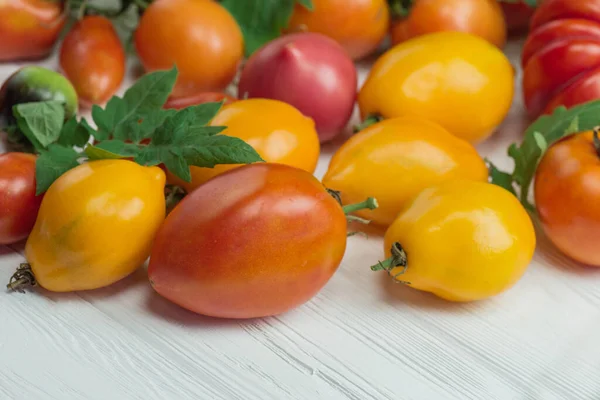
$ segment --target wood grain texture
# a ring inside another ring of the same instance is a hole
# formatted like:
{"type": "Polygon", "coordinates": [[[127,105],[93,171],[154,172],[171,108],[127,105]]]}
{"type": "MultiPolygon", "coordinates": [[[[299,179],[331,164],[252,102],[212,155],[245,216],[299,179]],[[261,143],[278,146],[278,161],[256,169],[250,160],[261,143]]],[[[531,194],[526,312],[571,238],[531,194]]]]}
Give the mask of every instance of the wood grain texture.
{"type": "MultiPolygon", "coordinates": [[[[0,400],[163,400],[168,399],[287,400],[600,400],[600,347],[596,342],[600,323],[600,270],[585,269],[563,258],[540,233],[538,251],[525,277],[511,290],[492,300],[475,304],[451,304],[391,282],[384,273],[372,273],[368,267],[383,255],[381,233],[373,232],[367,237],[352,237],[342,266],[322,292],[306,305],[279,317],[245,321],[218,320],[194,315],[162,299],[151,290],[143,269],[108,289],[74,294],[54,294],[43,291],[23,294],[0,292],[0,400]]],[[[504,149],[520,136],[525,124],[519,90],[512,112],[497,134],[478,147],[481,152],[503,168],[510,165],[504,149]]],[[[0,282],[7,282],[15,267],[23,260],[22,247],[0,247],[0,282]]],[[[336,144],[326,146],[316,175],[322,176],[336,144]]],[[[4,80],[17,66],[0,65],[0,80],[4,80]]],[[[506,51],[516,60],[520,43],[511,43],[506,51]]],[[[46,63],[55,67],[54,58],[46,63]]]]}

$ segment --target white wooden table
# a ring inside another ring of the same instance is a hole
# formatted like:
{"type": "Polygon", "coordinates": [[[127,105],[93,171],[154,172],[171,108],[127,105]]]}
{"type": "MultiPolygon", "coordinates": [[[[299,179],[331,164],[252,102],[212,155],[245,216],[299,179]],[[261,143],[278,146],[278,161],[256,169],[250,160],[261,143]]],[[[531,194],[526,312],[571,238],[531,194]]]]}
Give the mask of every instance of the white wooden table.
{"type": "MultiPolygon", "coordinates": [[[[142,269],[118,284],[102,290],[69,294],[54,294],[41,290],[24,294],[0,292],[0,400],[130,400],[204,399],[277,400],[368,400],[372,399],[415,400],[600,400],[600,270],[585,269],[561,257],[540,233],[536,256],[524,278],[510,291],[489,301],[465,305],[449,304],[432,296],[392,283],[385,273],[372,273],[368,267],[383,256],[382,237],[375,231],[367,238],[351,236],[345,260],[327,286],[311,302],[282,316],[249,321],[218,320],[195,315],[167,302],[153,292],[142,269]]],[[[496,135],[478,147],[481,152],[503,167],[510,165],[505,148],[520,137],[525,126],[519,90],[511,114],[496,135]]],[[[23,261],[22,246],[0,247],[0,283],[8,281],[16,266],[23,261]]],[[[323,175],[335,145],[324,148],[316,175],[323,175]]],[[[512,42],[506,50],[516,65],[520,43],[512,42]]],[[[4,80],[18,65],[0,65],[0,80],[4,80]]],[[[56,67],[56,59],[50,59],[44,65],[56,67]]]]}

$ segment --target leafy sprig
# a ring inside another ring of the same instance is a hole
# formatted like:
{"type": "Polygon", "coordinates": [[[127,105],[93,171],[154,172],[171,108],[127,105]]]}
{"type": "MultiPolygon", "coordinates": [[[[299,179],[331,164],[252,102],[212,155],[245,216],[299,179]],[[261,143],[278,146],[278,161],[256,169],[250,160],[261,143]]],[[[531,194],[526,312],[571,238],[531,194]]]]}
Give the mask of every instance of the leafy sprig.
{"type": "Polygon", "coordinates": [[[529,200],[530,187],[534,179],[537,168],[546,150],[555,142],[579,132],[591,130],[600,124],[600,99],[567,109],[561,106],[555,109],[551,115],[546,115],[539,118],[525,130],[524,138],[521,144],[513,143],[508,150],[508,154],[514,161],[514,168],[511,173],[502,171],[488,161],[490,172],[491,182],[505,188],[518,196],[522,204],[530,211],[535,211],[535,207],[529,200]]]}
{"type": "Polygon", "coordinates": [[[15,105],[13,112],[21,129],[34,146],[39,155],[36,165],[37,194],[44,193],[57,178],[83,161],[89,160],[129,158],[144,166],[163,165],[172,173],[188,183],[191,179],[190,166],[213,167],[218,164],[243,164],[263,161],[256,151],[242,140],[219,134],[227,127],[207,125],[220,109],[223,103],[208,103],[177,110],[163,109],[164,105],[175,84],[178,72],[175,67],[168,71],[159,71],[145,75],[126,91],[123,97],[114,96],[104,108],[93,106],[92,117],[96,127],[92,128],[84,118],[78,120],[74,117],[64,122],[64,111],[61,102],[47,101],[15,105]],[[95,140],[94,144],[89,143],[92,136],[95,140]]]}
{"type": "Polygon", "coordinates": [[[312,0],[222,0],[221,4],[231,13],[238,23],[242,31],[244,38],[246,55],[249,56],[266,43],[280,36],[283,30],[288,27],[296,2],[309,10],[313,10],[312,0]]]}

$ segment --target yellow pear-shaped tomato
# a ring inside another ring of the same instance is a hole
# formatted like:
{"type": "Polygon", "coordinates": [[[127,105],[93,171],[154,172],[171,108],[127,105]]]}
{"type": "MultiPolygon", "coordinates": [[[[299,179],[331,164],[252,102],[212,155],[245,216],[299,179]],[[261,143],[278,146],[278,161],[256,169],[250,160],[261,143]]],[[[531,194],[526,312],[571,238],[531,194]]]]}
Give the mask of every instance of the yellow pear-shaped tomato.
{"type": "Polygon", "coordinates": [[[153,239],[165,216],[164,186],[165,182],[164,172],[159,167],[144,167],[128,160],[102,160],[85,163],[65,173],[50,186],[43,199],[36,223],[26,244],[25,255],[38,284],[47,290],[61,292],[95,289],[109,285],[125,277],[141,266],[150,254],[153,239]]]}
{"type": "Polygon", "coordinates": [[[523,275],[533,256],[536,242],[534,227],[528,214],[515,196],[501,187],[487,183],[468,181],[453,181],[423,190],[398,217],[385,233],[385,252],[389,259],[371,268],[375,270],[385,269],[397,280],[419,290],[430,292],[444,299],[452,301],[471,301],[484,299],[499,294],[514,285],[523,275]]]}
{"type": "Polygon", "coordinates": [[[358,101],[362,117],[376,115],[388,118],[409,115],[421,116],[438,123],[455,135],[471,142],[478,142],[488,137],[507,115],[512,102],[514,90],[514,70],[506,56],[496,47],[480,37],[462,32],[441,32],[418,37],[395,46],[383,55],[374,65],[358,96],[358,101]]]}
{"type": "Polygon", "coordinates": [[[485,182],[489,176],[485,163],[471,144],[454,136],[437,124],[418,117],[401,117],[385,120],[375,124],[359,132],[342,145],[334,155],[322,183],[328,188],[341,192],[343,204],[356,203],[367,197],[372,196],[378,200],[379,206],[376,210],[360,210],[356,214],[377,224],[386,226],[392,223],[408,201],[423,189],[445,181],[457,179],[467,179],[485,182]]]}
{"type": "MultiPolygon", "coordinates": [[[[282,101],[258,98],[238,101],[224,106],[209,124],[213,126],[227,126],[222,135],[240,138],[253,147],[266,162],[283,164],[295,167],[311,173],[315,171],[320,151],[320,144],[313,120],[307,117],[294,107],[282,101]]],[[[211,168],[207,168],[192,166],[191,171],[192,178],[191,182],[185,182],[168,173],[168,181],[183,187],[189,192],[213,177],[229,170],[241,166],[238,164],[221,164],[211,168]]]]}

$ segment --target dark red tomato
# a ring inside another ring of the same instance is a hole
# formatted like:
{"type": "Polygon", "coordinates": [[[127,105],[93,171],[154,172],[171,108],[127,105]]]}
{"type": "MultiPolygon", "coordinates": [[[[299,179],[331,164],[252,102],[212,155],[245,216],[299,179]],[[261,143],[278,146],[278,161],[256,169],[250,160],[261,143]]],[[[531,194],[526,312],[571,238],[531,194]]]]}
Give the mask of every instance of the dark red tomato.
{"type": "Polygon", "coordinates": [[[67,14],[64,10],[64,1],[30,0],[5,0],[0,2],[0,61],[32,60],[48,56],[52,49],[65,23],[67,14]]]}
{"type": "Polygon", "coordinates": [[[94,104],[103,104],[113,96],[120,86],[125,75],[125,53],[120,40],[110,20],[100,16],[87,16],[78,22],[65,37],[60,50],[60,65],[64,73],[76,89],[81,104],[88,107],[94,104]]]}
{"type": "Polygon", "coordinates": [[[500,2],[504,14],[508,32],[511,34],[519,34],[527,31],[530,23],[531,18],[535,10],[536,9],[522,2],[520,3],[514,3],[500,2]]]}
{"type": "Polygon", "coordinates": [[[169,98],[164,106],[165,109],[182,109],[191,106],[212,102],[220,102],[224,100],[224,106],[238,100],[234,97],[221,92],[202,92],[195,95],[190,96],[186,97],[169,97],[169,98]]]}
{"type": "Polygon", "coordinates": [[[162,296],[191,311],[208,316],[228,318],[250,318],[268,316],[285,312],[308,301],[326,284],[337,269],[345,252],[347,221],[341,207],[314,176],[305,171],[280,164],[256,163],[233,169],[210,180],[185,197],[169,215],[157,234],[150,259],[149,276],[152,286],[162,296]]]}
{"type": "Polygon", "coordinates": [[[0,244],[12,244],[24,239],[28,236],[34,225],[43,196],[36,196],[35,166],[36,155],[21,153],[5,153],[0,156],[0,244]]]}
{"type": "Polygon", "coordinates": [[[318,33],[298,33],[284,36],[267,44],[253,54],[247,62],[240,77],[238,98],[265,98],[283,101],[293,106],[305,115],[314,120],[321,142],[329,141],[343,130],[351,116],[356,98],[357,82],[357,73],[353,62],[344,49],[331,38],[318,33]]]}

